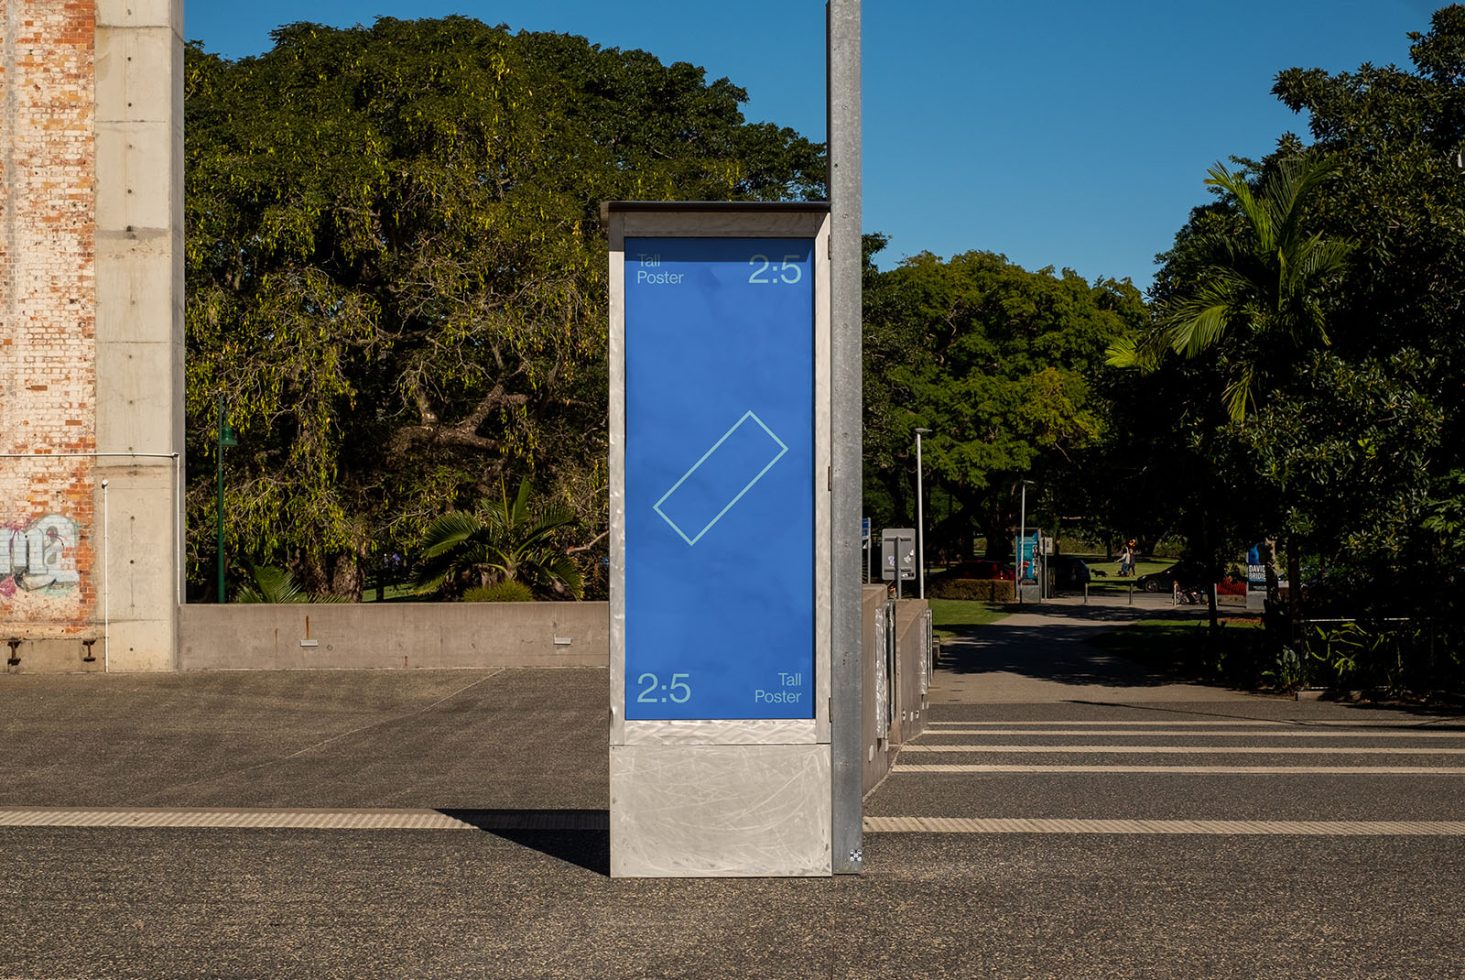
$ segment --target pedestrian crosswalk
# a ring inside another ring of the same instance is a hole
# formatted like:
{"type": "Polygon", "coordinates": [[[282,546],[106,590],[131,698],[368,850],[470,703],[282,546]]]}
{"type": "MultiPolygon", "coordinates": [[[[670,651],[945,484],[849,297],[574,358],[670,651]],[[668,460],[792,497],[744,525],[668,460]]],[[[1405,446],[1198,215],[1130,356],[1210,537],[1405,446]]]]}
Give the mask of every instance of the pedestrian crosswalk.
{"type": "Polygon", "coordinates": [[[1050,705],[1041,708],[1052,719],[937,720],[902,748],[865,829],[873,833],[1079,833],[1465,836],[1465,748],[1465,719],[1316,718],[1317,711],[1293,717],[1200,717],[1201,711],[1176,710],[1173,718],[1126,717],[1064,717],[1050,705]]]}
{"type": "Polygon", "coordinates": [[[1394,722],[1366,718],[1355,722],[1332,719],[1305,722],[1243,718],[1191,719],[934,721],[923,734],[902,748],[893,774],[946,773],[1162,773],[1194,775],[1465,775],[1465,724],[1394,722]],[[1235,756],[1253,757],[1242,764],[1235,756]]]}

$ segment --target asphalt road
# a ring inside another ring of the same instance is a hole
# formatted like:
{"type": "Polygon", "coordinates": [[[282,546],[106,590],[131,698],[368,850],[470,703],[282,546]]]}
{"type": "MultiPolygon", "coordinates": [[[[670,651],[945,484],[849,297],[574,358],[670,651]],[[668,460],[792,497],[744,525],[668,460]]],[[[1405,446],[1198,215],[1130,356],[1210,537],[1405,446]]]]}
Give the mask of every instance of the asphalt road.
{"type": "MultiPolygon", "coordinates": [[[[1405,709],[1371,709],[1178,689],[1086,648],[1087,629],[1049,611],[1040,625],[1021,621],[953,649],[933,688],[932,729],[915,741],[867,804],[867,817],[893,827],[943,817],[965,831],[867,833],[865,876],[822,880],[609,880],[606,834],[594,820],[572,830],[307,830],[0,827],[1,977],[970,977],[1454,977],[1465,970],[1465,835],[1440,829],[1465,817],[1465,718],[1405,709]],[[1129,832],[1075,832],[1076,825],[1033,823],[1027,832],[972,830],[1012,819],[1128,822],[1129,832]],[[1392,830],[1345,836],[1338,821],[1391,822],[1392,830]],[[1219,832],[1214,821],[1247,821],[1252,832],[1219,832]]],[[[18,807],[418,807],[484,814],[599,814],[606,805],[605,672],[555,671],[167,675],[163,677],[0,677],[0,814],[18,807]]]]}

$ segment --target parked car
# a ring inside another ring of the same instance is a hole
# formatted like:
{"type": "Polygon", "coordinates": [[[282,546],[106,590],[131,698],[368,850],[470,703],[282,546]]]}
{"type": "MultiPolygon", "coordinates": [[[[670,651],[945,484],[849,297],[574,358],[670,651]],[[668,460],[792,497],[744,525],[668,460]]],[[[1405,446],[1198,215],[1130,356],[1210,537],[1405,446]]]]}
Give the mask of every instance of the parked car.
{"type": "Polygon", "coordinates": [[[1091,572],[1087,564],[1081,559],[1073,556],[1055,555],[1047,559],[1049,567],[1053,573],[1054,588],[1061,590],[1081,590],[1091,581],[1091,572]]]}
{"type": "Polygon", "coordinates": [[[1012,565],[989,559],[969,559],[957,563],[949,567],[944,575],[949,578],[1012,581],[1015,577],[1015,571],[1012,565]]]}
{"type": "Polygon", "coordinates": [[[1209,575],[1205,566],[1199,562],[1184,560],[1158,571],[1140,576],[1136,581],[1136,586],[1144,591],[1153,593],[1158,592],[1172,591],[1178,582],[1182,589],[1193,589],[1204,588],[1209,575]]]}

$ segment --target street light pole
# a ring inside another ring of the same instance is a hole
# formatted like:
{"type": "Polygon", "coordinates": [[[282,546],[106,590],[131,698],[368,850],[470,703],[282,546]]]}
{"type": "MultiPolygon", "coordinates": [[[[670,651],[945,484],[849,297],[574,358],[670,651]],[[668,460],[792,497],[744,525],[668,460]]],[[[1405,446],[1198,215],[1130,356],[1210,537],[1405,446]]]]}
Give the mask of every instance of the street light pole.
{"type": "Polygon", "coordinates": [[[917,427],[915,431],[916,445],[917,533],[918,587],[918,598],[925,599],[924,584],[925,569],[923,491],[922,474],[922,435],[930,433],[931,429],[917,427]]]}
{"type": "Polygon", "coordinates": [[[859,874],[863,869],[863,784],[866,755],[861,721],[863,700],[862,602],[855,528],[862,515],[862,449],[861,148],[861,0],[831,0],[826,7],[827,27],[828,165],[831,214],[831,327],[832,465],[831,680],[830,701],[833,780],[832,807],[832,870],[837,874],[859,874]]]}
{"type": "Polygon", "coordinates": [[[1026,535],[1026,488],[1032,481],[1023,478],[1021,483],[1020,532],[1017,547],[1017,580],[1015,584],[1018,603],[1021,604],[1021,588],[1027,572],[1027,562],[1024,557],[1024,551],[1026,535]]]}
{"type": "Polygon", "coordinates": [[[217,548],[217,571],[218,603],[227,603],[226,590],[226,567],[224,541],[224,448],[237,445],[237,439],[232,429],[226,422],[224,398],[221,396],[218,401],[217,456],[217,490],[216,513],[217,548]]]}

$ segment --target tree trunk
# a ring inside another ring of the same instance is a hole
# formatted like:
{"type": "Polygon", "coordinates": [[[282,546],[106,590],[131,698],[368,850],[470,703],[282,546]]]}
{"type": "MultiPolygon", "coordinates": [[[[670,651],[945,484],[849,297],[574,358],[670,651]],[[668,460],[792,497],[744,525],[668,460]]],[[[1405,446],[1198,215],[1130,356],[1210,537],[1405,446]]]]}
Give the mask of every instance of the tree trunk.
{"type": "Polygon", "coordinates": [[[329,589],[331,578],[319,556],[312,553],[305,556],[301,559],[296,570],[296,579],[303,592],[312,596],[317,595],[329,589]]]}
{"type": "Polygon", "coordinates": [[[354,554],[343,554],[336,557],[333,566],[330,584],[331,594],[356,602],[360,601],[364,583],[361,563],[354,554]]]}
{"type": "Polygon", "coordinates": [[[1280,604],[1280,588],[1276,557],[1276,538],[1266,538],[1263,544],[1263,552],[1262,556],[1265,567],[1267,595],[1268,600],[1275,605],[1280,604]]]}
{"type": "Polygon", "coordinates": [[[1212,543],[1211,527],[1208,510],[1202,516],[1202,532],[1203,540],[1202,544],[1207,572],[1205,586],[1208,604],[1209,631],[1213,643],[1216,631],[1219,627],[1217,604],[1215,589],[1215,575],[1210,574],[1212,567],[1215,552],[1212,543]]]}

